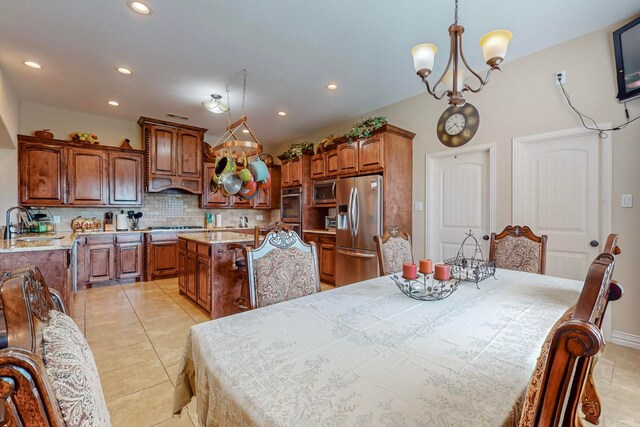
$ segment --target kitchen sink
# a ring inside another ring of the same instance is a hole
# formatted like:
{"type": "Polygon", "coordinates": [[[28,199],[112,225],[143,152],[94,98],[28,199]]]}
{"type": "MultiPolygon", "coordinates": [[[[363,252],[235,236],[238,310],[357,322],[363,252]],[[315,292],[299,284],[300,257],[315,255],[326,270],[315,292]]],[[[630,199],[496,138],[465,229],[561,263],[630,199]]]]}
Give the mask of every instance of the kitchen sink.
{"type": "Polygon", "coordinates": [[[31,236],[27,237],[16,237],[11,239],[17,241],[30,242],[39,241],[52,240],[56,240],[61,239],[65,236],[31,236]]]}

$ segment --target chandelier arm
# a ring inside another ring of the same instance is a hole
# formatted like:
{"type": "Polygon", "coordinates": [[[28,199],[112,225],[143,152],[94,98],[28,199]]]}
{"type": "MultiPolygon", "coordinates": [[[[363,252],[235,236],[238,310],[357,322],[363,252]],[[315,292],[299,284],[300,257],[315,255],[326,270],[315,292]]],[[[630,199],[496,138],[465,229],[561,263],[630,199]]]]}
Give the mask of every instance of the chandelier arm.
{"type": "MultiPolygon", "coordinates": [[[[421,78],[426,87],[429,94],[433,96],[435,99],[439,100],[443,99],[444,96],[451,96],[452,92],[449,90],[444,91],[444,92],[439,95],[435,91],[431,89],[430,85],[426,77],[425,78],[421,78]]],[[[440,80],[435,84],[437,85],[438,84],[440,80]]]]}
{"type": "Polygon", "coordinates": [[[488,84],[492,72],[497,69],[497,70],[501,71],[499,67],[492,67],[487,71],[486,78],[483,80],[480,79],[480,83],[479,87],[475,89],[471,88],[468,84],[465,84],[465,88],[462,90],[466,91],[470,91],[474,93],[477,93],[481,91],[486,84],[488,84]]]}
{"type": "Polygon", "coordinates": [[[485,82],[484,82],[482,77],[469,65],[465,57],[462,44],[462,37],[460,37],[459,44],[459,54],[466,68],[477,78],[481,85],[479,90],[487,83],[485,82]]]}
{"type": "MultiPolygon", "coordinates": [[[[455,39],[450,35],[450,48],[448,61],[446,66],[444,70],[439,79],[438,79],[433,87],[433,92],[429,92],[434,96],[438,86],[442,81],[449,70],[453,61],[454,51],[455,39]]],[[[451,93],[452,95],[452,90],[448,90],[443,93],[451,93]]],[[[442,99],[443,96],[440,97],[435,99],[442,99]]]]}

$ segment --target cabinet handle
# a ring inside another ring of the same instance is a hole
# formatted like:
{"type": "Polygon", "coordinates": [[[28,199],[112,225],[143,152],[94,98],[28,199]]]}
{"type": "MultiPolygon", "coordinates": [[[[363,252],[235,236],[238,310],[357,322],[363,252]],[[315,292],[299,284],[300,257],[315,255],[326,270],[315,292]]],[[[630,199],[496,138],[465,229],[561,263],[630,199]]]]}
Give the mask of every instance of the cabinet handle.
{"type": "Polygon", "coordinates": [[[219,248],[217,250],[218,255],[219,254],[223,254],[224,252],[224,250],[219,248]]]}

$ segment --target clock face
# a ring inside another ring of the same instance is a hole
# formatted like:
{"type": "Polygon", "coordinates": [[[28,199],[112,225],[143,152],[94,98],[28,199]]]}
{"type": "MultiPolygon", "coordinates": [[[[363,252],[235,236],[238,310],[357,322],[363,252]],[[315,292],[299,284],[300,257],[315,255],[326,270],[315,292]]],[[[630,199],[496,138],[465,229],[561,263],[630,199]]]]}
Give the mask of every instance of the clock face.
{"type": "Polygon", "coordinates": [[[466,122],[464,115],[457,113],[452,115],[446,120],[445,125],[445,131],[450,135],[456,135],[463,131],[465,126],[466,122]]]}
{"type": "Polygon", "coordinates": [[[477,131],[479,126],[479,114],[477,110],[473,105],[467,103],[461,106],[451,106],[444,111],[437,124],[437,136],[444,145],[450,147],[459,147],[471,140],[477,131]]]}

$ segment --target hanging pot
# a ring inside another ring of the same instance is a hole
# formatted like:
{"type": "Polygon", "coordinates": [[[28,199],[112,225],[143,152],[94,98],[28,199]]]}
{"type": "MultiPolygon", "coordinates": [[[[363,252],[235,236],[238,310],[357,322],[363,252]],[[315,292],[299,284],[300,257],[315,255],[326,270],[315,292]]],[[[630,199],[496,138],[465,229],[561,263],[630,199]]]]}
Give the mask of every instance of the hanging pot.
{"type": "Polygon", "coordinates": [[[242,182],[236,173],[227,171],[221,174],[219,179],[219,183],[220,187],[224,190],[222,194],[226,193],[230,195],[234,195],[238,193],[242,187],[242,182]]]}
{"type": "Polygon", "coordinates": [[[248,198],[256,194],[257,190],[257,183],[253,180],[244,184],[243,186],[238,193],[239,196],[243,198],[248,198]]]}
{"type": "Polygon", "coordinates": [[[268,168],[264,162],[258,157],[254,161],[249,164],[249,169],[254,177],[257,182],[264,181],[268,178],[269,174],[268,168]]]}
{"type": "Polygon", "coordinates": [[[270,188],[271,184],[271,176],[269,173],[265,181],[258,182],[257,186],[259,190],[260,189],[266,189],[270,188]]]}
{"type": "Polygon", "coordinates": [[[219,179],[223,172],[235,172],[236,168],[235,162],[233,160],[230,156],[226,156],[220,158],[215,167],[215,174],[219,179]]]}
{"type": "Polygon", "coordinates": [[[211,194],[215,194],[219,189],[218,181],[217,176],[216,178],[214,174],[211,179],[209,183],[209,189],[211,194]]]}

